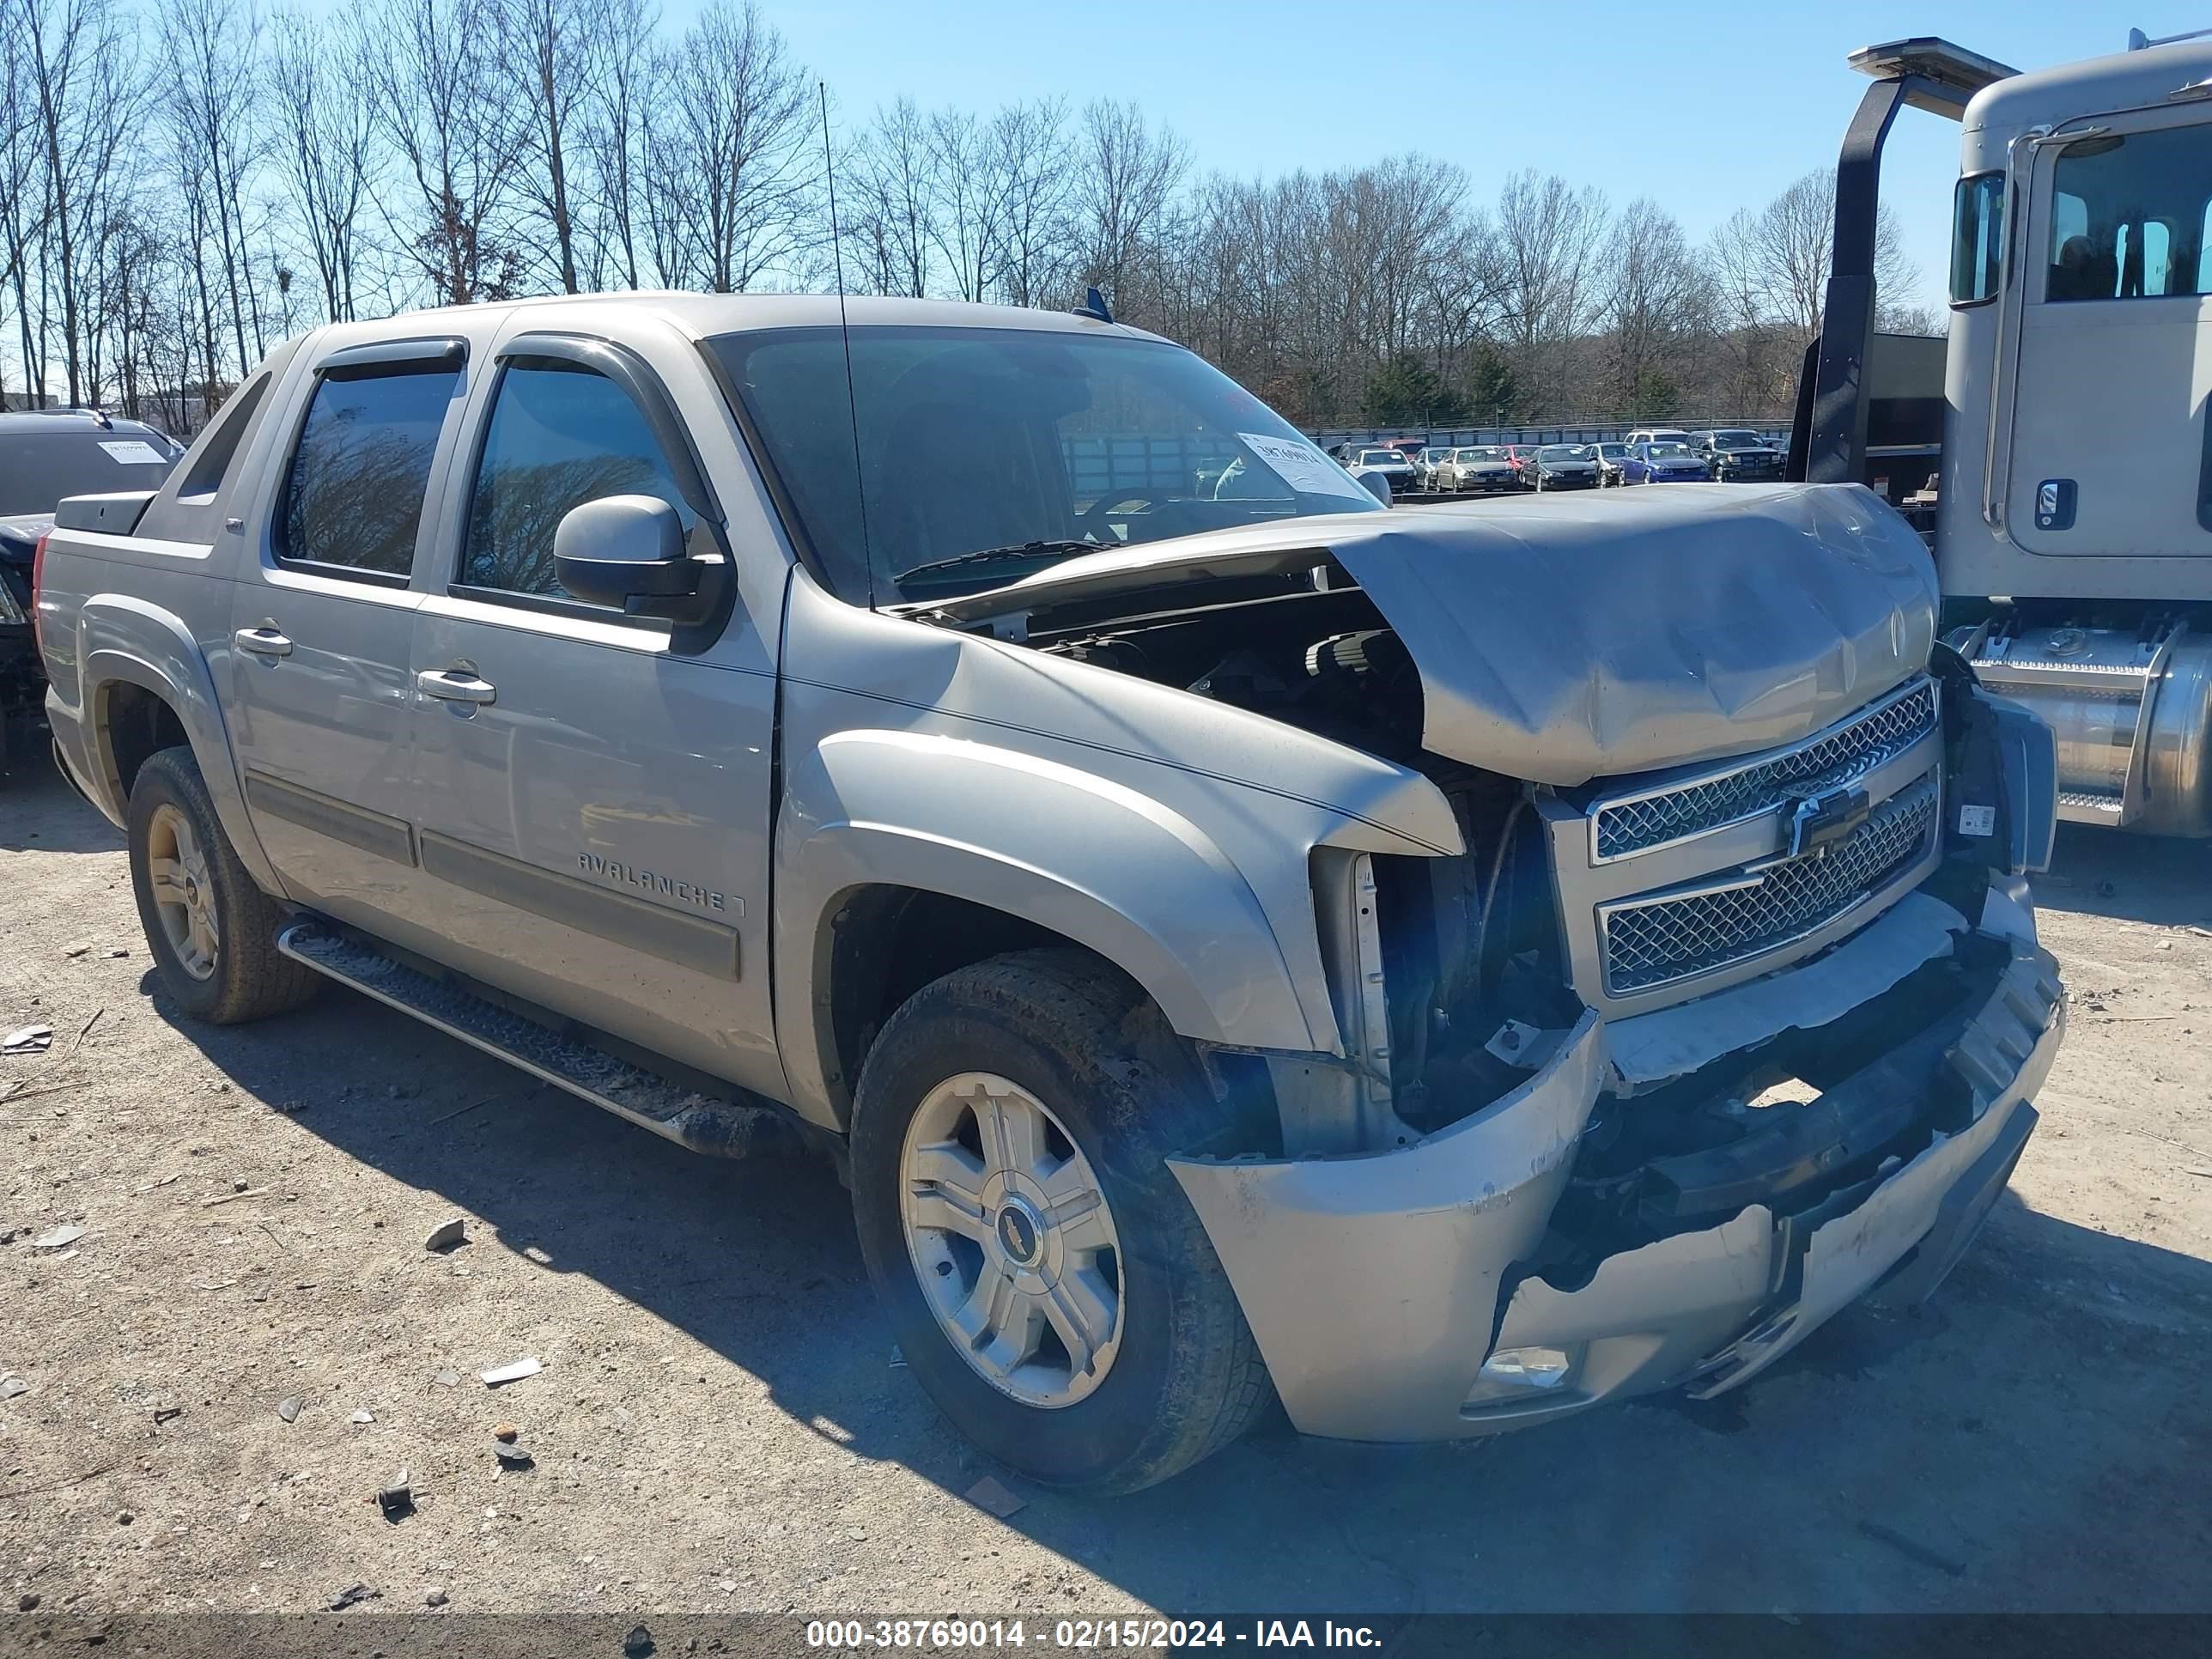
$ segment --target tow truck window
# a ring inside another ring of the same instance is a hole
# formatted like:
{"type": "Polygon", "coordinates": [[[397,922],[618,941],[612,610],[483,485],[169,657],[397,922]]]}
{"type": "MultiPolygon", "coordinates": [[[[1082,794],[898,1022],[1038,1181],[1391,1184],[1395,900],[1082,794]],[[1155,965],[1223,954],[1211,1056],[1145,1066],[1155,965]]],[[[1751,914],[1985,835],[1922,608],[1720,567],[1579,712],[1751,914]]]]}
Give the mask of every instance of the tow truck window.
{"type": "Polygon", "coordinates": [[[2053,302],[2197,295],[2212,292],[2212,251],[2207,247],[2207,219],[2212,213],[2212,126],[2199,125],[2084,138],[2065,145],[2056,161],[2045,299],[2053,302]]]}
{"type": "Polygon", "coordinates": [[[1954,306],[1977,305],[1996,296],[2000,283],[2004,229],[2005,175],[2000,171],[1967,176],[1960,179],[1956,189],[1950,294],[1954,306]]]}

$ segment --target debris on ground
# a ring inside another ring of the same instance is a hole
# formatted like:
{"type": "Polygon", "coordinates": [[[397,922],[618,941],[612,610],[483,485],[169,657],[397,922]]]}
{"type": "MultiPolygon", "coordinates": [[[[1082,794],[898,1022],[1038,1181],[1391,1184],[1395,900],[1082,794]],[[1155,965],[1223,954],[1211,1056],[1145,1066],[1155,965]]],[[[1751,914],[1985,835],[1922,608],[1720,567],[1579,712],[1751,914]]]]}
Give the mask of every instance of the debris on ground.
{"type": "Polygon", "coordinates": [[[372,1413],[366,1409],[357,1409],[351,1413],[349,1420],[356,1425],[365,1425],[373,1424],[375,1420],[372,1413]]]}
{"type": "Polygon", "coordinates": [[[446,1606],[449,1601],[447,1594],[441,1589],[434,1587],[427,1590],[424,1598],[425,1606],[434,1608],[446,1606]]]}
{"type": "Polygon", "coordinates": [[[655,1644],[648,1629],[641,1624],[632,1628],[623,1638],[623,1652],[626,1659],[644,1659],[654,1651],[655,1644]]]}
{"type": "Polygon", "coordinates": [[[407,1469],[402,1467],[390,1484],[378,1492],[376,1500],[386,1521],[395,1523],[415,1511],[415,1506],[407,1469]]]}
{"type": "Polygon", "coordinates": [[[495,1443],[494,1449],[495,1454],[502,1469],[526,1470],[534,1467],[534,1458],[527,1450],[516,1444],[495,1443]]]}
{"type": "Polygon", "coordinates": [[[424,1247],[427,1251],[440,1253],[447,1252],[467,1242],[464,1218],[454,1218],[442,1223],[431,1231],[425,1240],[424,1247]]]}
{"type": "Polygon", "coordinates": [[[32,1384],[19,1376],[10,1373],[0,1376],[0,1400],[13,1399],[30,1391],[32,1384]]]}
{"type": "Polygon", "coordinates": [[[538,1374],[544,1368],[540,1360],[534,1357],[526,1357],[514,1362],[480,1372],[480,1380],[488,1387],[495,1387],[521,1380],[538,1374]]]}
{"type": "Polygon", "coordinates": [[[239,1188],[230,1193],[219,1195],[202,1200],[202,1207],[212,1207],[229,1203],[242,1199],[249,1199],[268,1195],[271,1189],[266,1188],[239,1188]]]}
{"type": "Polygon", "coordinates": [[[302,1401],[298,1395],[283,1397],[278,1403],[276,1409],[281,1419],[289,1425],[298,1418],[302,1407],[302,1401]]]}
{"type": "Polygon", "coordinates": [[[501,1442],[511,1443],[516,1440],[520,1431],[514,1425],[503,1422],[495,1426],[491,1431],[495,1438],[501,1442]]]}
{"type": "Polygon", "coordinates": [[[441,1370],[436,1375],[434,1380],[439,1386],[449,1388],[456,1387],[459,1380],[458,1372],[449,1368],[441,1370]]]}
{"type": "Polygon", "coordinates": [[[51,1048],[53,1034],[51,1025],[33,1024],[20,1028],[0,1038],[0,1054],[28,1054],[43,1052],[51,1048]]]}
{"type": "Polygon", "coordinates": [[[1026,1506],[1024,1501],[993,1476],[987,1475],[970,1487],[965,1495],[968,1501],[998,1518],[1006,1519],[1026,1506]]]}
{"type": "Polygon", "coordinates": [[[157,1426],[180,1417],[185,1414],[185,1408],[179,1407],[155,1407],[152,1413],[152,1420],[157,1426]]]}
{"type": "Polygon", "coordinates": [[[40,1604],[41,1598],[37,1593],[25,1593],[19,1597],[18,1605],[19,1611],[28,1612],[35,1610],[40,1604]]]}
{"type": "Polygon", "coordinates": [[[380,1591],[362,1583],[356,1583],[337,1593],[326,1605],[327,1610],[335,1612],[341,1611],[366,1600],[380,1598],[380,1591]]]}
{"type": "Polygon", "coordinates": [[[106,954],[109,959],[125,959],[129,957],[131,952],[128,947],[115,947],[108,950],[106,954]]]}
{"type": "Polygon", "coordinates": [[[65,1224],[55,1228],[33,1242],[33,1249],[46,1250],[58,1250],[64,1249],[86,1236],[87,1230],[81,1225],[65,1224]]]}

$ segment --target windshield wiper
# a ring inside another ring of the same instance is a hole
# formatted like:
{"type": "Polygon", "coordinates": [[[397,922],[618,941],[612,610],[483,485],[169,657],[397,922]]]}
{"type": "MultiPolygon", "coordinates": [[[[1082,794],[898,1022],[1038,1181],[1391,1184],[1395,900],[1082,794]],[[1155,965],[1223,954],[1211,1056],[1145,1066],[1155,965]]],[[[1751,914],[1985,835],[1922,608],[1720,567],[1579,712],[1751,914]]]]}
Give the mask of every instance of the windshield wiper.
{"type": "Polygon", "coordinates": [[[964,568],[1024,562],[1043,555],[1066,556],[1102,550],[1101,544],[1081,539],[1062,538],[1032,541],[1028,543],[982,550],[925,563],[899,573],[895,580],[902,583],[912,578],[964,568]]]}

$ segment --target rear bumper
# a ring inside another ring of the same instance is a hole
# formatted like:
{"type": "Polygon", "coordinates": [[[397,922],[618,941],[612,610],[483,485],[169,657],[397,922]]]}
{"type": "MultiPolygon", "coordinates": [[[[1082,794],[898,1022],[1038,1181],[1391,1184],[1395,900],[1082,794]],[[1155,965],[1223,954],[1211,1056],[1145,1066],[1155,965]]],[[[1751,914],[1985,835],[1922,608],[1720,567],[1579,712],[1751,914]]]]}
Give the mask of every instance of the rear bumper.
{"type": "Polygon", "coordinates": [[[2007,938],[2004,964],[1929,1077],[1923,1115],[1954,1114],[1951,1130],[1929,1128],[1919,1149],[1808,1203],[1752,1202],[1720,1224],[1670,1234],[1604,1257],[1571,1289],[1525,1270],[1566,1187],[1583,1128],[1611,1075],[1603,1020],[1589,1012],[1522,1087],[1462,1121],[1403,1149],[1360,1157],[1171,1163],[1222,1260],[1293,1423],[1308,1433],[1360,1440],[1414,1441],[1479,1436],[1676,1385],[1706,1397],[1746,1382],[1887,1275],[1899,1296],[1924,1297],[1960,1255],[1999,1195],[2037,1120],[2030,1100],[2047,1073],[2063,1032],[2063,998],[2053,959],[2026,939],[2007,938]],[[1543,1384],[1485,1374],[1494,1355],[1534,1348],[1554,1352],[1543,1384]]]}

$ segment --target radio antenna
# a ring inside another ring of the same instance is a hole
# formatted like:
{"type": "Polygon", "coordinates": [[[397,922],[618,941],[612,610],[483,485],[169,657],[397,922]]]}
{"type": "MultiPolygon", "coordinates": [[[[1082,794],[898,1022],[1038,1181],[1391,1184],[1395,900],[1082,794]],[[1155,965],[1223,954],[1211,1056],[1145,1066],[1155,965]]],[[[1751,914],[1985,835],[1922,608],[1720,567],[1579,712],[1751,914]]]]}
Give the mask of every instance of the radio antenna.
{"type": "Polygon", "coordinates": [[[817,82],[824,149],[825,169],[842,340],[855,476],[855,489],[869,607],[876,608],[876,579],[870,538],[849,329],[835,190],[833,151],[825,82],[817,82]]]}

